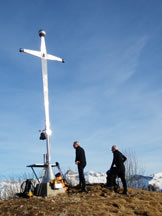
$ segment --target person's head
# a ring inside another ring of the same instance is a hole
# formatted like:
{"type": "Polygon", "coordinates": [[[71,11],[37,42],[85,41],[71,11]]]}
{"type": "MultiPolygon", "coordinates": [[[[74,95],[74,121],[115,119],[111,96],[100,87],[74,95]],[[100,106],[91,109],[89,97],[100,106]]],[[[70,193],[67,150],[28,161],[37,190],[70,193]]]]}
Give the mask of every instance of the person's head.
{"type": "Polygon", "coordinates": [[[117,149],[118,151],[118,147],[115,145],[113,145],[112,148],[112,152],[116,151],[117,149]]]}
{"type": "Polygon", "coordinates": [[[79,141],[74,141],[73,146],[75,149],[80,145],[79,141]]]}

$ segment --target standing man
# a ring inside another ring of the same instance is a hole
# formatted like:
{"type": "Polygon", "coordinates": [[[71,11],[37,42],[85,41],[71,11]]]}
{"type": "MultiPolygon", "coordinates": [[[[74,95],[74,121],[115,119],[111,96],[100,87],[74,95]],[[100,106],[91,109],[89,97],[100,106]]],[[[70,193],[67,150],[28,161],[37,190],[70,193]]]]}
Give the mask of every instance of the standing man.
{"type": "Polygon", "coordinates": [[[84,169],[86,165],[86,158],[84,149],[80,147],[80,143],[77,141],[76,140],[73,144],[73,146],[76,150],[76,154],[75,163],[78,167],[79,177],[79,185],[82,190],[82,192],[87,192],[86,188],[85,187],[84,169]]]}
{"type": "Polygon", "coordinates": [[[116,168],[117,172],[116,170],[117,173],[116,173],[121,179],[123,186],[124,189],[123,194],[127,194],[127,185],[125,177],[125,169],[124,162],[125,162],[127,158],[119,151],[118,152],[118,147],[115,145],[113,145],[112,148],[113,157],[113,161],[111,166],[111,170],[115,164],[116,168]]]}

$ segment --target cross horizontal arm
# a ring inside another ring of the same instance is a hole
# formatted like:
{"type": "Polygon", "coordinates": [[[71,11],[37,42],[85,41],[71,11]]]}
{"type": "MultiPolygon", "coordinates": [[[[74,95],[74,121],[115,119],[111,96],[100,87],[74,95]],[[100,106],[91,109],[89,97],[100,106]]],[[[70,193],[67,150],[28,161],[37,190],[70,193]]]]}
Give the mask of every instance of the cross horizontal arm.
{"type": "Polygon", "coordinates": [[[39,51],[32,50],[26,49],[21,49],[20,47],[19,51],[22,52],[30,54],[38,57],[42,58],[41,52],[39,51]]]}
{"type": "Polygon", "coordinates": [[[64,59],[57,57],[53,55],[47,54],[46,60],[47,58],[47,60],[51,60],[58,61],[64,63],[65,62],[64,59]]]}

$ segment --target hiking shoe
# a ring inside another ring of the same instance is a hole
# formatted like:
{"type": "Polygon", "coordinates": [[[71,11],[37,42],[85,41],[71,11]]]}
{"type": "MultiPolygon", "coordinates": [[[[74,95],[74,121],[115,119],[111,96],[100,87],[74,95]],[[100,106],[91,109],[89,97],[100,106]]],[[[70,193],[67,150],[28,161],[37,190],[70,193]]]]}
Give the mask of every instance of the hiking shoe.
{"type": "Polygon", "coordinates": [[[85,192],[88,193],[88,191],[85,187],[85,189],[82,189],[81,192],[85,192]]]}
{"type": "Polygon", "coordinates": [[[79,184],[76,186],[74,187],[77,189],[81,189],[81,185],[79,184]]]}

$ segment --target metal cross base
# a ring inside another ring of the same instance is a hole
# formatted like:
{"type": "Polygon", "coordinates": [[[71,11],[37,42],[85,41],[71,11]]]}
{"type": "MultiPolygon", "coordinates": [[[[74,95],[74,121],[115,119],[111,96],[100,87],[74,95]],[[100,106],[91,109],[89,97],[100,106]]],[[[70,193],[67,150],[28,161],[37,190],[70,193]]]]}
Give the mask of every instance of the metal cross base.
{"type": "MultiPolygon", "coordinates": [[[[33,165],[29,165],[26,167],[30,167],[32,170],[38,182],[37,187],[36,185],[36,190],[35,195],[45,197],[56,196],[56,195],[61,193],[65,193],[65,192],[64,188],[61,188],[55,189],[51,187],[51,180],[54,180],[54,178],[51,178],[51,176],[47,178],[47,174],[49,171],[49,164],[31,164],[33,165]],[[44,168],[45,173],[43,177],[42,181],[40,181],[34,169],[35,168],[44,168]]],[[[55,163],[57,164],[50,164],[50,168],[52,169],[54,167],[58,167],[60,173],[60,167],[58,162],[55,163]]],[[[53,173],[53,170],[50,172],[53,173]]]]}
{"type": "Polygon", "coordinates": [[[40,185],[40,183],[44,183],[45,183],[49,182],[53,179],[55,178],[53,172],[52,168],[58,166],[55,164],[31,164],[33,165],[29,165],[26,167],[31,167],[32,170],[36,178],[40,185]],[[35,168],[44,168],[44,173],[43,177],[42,182],[40,182],[40,181],[34,169],[35,168]]]}

